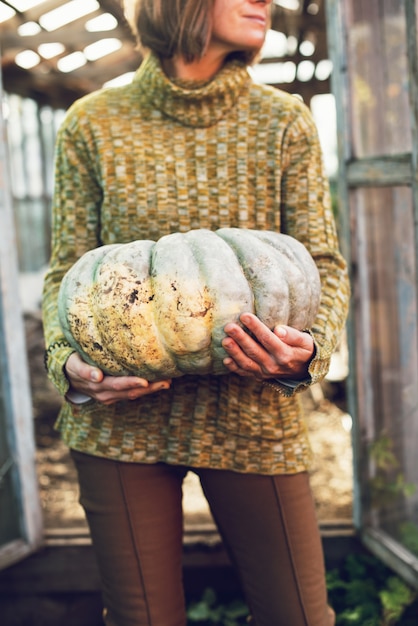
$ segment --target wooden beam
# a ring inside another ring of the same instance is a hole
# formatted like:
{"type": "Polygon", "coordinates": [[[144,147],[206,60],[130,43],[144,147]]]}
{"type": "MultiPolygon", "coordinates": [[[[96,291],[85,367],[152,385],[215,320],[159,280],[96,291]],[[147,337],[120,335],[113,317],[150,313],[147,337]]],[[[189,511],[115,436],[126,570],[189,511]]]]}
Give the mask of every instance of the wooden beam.
{"type": "MultiPolygon", "coordinates": [[[[83,528],[78,529],[50,531],[46,538],[43,548],[20,563],[15,565],[0,573],[0,595],[13,594],[27,594],[89,592],[98,591],[100,587],[98,571],[88,532],[83,528]]],[[[232,570],[231,562],[216,530],[212,524],[194,525],[193,529],[186,530],[183,548],[183,566],[185,571],[193,571],[226,568],[232,570]]],[[[329,568],[333,568],[341,564],[348,554],[359,550],[358,540],[349,521],[339,521],[321,524],[321,534],[326,560],[329,568]]]]}
{"type": "Polygon", "coordinates": [[[360,187],[375,187],[399,185],[411,185],[413,181],[413,173],[411,157],[409,153],[390,156],[362,158],[347,163],[347,180],[348,186],[353,188],[360,187]]]}
{"type": "Polygon", "coordinates": [[[30,70],[24,70],[13,63],[7,64],[3,59],[3,78],[5,91],[34,99],[41,105],[48,105],[54,108],[66,108],[78,98],[102,87],[104,83],[126,72],[135,71],[139,66],[141,58],[139,53],[134,48],[131,42],[125,41],[121,49],[95,62],[90,62],[75,72],[63,73],[58,70],[56,65],[57,59],[46,60],[37,68],[30,70]]]}
{"type": "Polygon", "coordinates": [[[305,103],[309,106],[312,98],[316,95],[326,94],[330,93],[330,80],[320,81],[314,79],[307,82],[295,81],[292,83],[281,84],[279,83],[271,85],[288,93],[300,95],[305,103]]]}
{"type": "MultiPolygon", "coordinates": [[[[29,37],[23,37],[18,34],[16,29],[12,28],[1,31],[1,38],[2,48],[5,53],[12,50],[15,53],[22,50],[29,49],[36,51],[39,45],[46,43],[62,43],[66,48],[66,54],[75,50],[82,49],[88,45],[97,41],[99,37],[97,32],[89,32],[84,27],[75,22],[60,30],[51,32],[43,31],[29,37]]],[[[122,40],[130,40],[134,42],[133,36],[127,38],[127,31],[120,26],[111,31],[102,31],[102,37],[116,37],[122,40]]]]}

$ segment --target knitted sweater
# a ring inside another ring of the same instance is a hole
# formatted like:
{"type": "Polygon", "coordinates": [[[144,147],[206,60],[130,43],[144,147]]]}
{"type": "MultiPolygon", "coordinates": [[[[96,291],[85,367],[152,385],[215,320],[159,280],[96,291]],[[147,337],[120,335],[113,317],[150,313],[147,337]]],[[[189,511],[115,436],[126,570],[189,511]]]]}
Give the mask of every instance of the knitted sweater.
{"type": "MultiPolygon", "coordinates": [[[[309,368],[312,384],[324,377],[346,318],[349,293],[346,265],[339,251],[317,134],[308,109],[296,98],[281,91],[253,83],[245,66],[235,60],[228,63],[213,80],[205,84],[175,83],[166,78],[156,57],[148,55],[129,86],[102,90],[79,100],[69,109],[57,139],[52,256],[44,287],[43,311],[49,376],[64,397],[69,387],[62,368],[72,350],[63,338],[57,315],[57,294],[63,274],[85,251],[104,244],[121,243],[143,238],[155,240],[172,232],[201,228],[236,227],[282,231],[299,239],[310,251],[319,269],[322,283],[321,307],[311,331],[317,350],[309,368]]],[[[124,401],[108,407],[92,401],[77,406],[65,400],[56,424],[65,442],[72,448],[91,454],[129,462],[165,463],[267,474],[301,472],[309,466],[310,453],[298,394],[279,384],[269,385],[230,374],[218,376],[184,376],[173,380],[171,388],[135,401],[124,401]]]]}

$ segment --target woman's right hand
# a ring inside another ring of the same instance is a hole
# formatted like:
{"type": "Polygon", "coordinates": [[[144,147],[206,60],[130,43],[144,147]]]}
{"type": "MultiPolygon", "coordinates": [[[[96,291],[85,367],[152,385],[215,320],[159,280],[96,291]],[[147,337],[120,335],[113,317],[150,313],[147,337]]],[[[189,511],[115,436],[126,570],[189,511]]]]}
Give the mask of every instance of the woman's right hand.
{"type": "Polygon", "coordinates": [[[83,361],[79,355],[75,352],[70,355],[65,365],[65,372],[70,384],[70,390],[86,395],[100,403],[106,405],[110,405],[123,400],[135,400],[143,396],[151,394],[161,390],[169,389],[171,383],[170,379],[154,382],[150,382],[143,378],[132,376],[110,376],[106,375],[98,368],[90,365],[83,361]]]}

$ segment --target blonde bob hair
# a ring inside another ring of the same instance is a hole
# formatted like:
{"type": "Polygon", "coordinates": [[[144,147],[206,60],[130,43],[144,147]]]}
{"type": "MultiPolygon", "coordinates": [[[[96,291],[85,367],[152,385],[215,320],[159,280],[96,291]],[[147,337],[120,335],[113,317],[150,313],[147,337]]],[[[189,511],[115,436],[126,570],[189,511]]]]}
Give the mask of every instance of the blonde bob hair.
{"type": "MultiPolygon", "coordinates": [[[[171,58],[176,55],[180,55],[189,63],[202,58],[206,51],[210,42],[212,29],[212,17],[214,0],[126,0],[125,5],[125,13],[137,40],[138,46],[141,51],[150,50],[161,58],[171,58]]],[[[250,50],[241,50],[231,55],[249,64],[253,62],[258,55],[258,51],[250,50]]]]}

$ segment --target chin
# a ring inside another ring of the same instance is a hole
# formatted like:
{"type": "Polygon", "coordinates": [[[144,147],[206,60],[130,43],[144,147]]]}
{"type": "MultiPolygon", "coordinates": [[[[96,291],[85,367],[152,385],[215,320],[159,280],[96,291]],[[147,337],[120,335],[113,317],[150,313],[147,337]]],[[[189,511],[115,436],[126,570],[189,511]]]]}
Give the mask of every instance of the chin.
{"type": "Polygon", "coordinates": [[[262,36],[250,38],[247,39],[244,44],[246,49],[250,51],[255,52],[261,51],[262,48],[265,42],[265,34],[262,36]]]}

